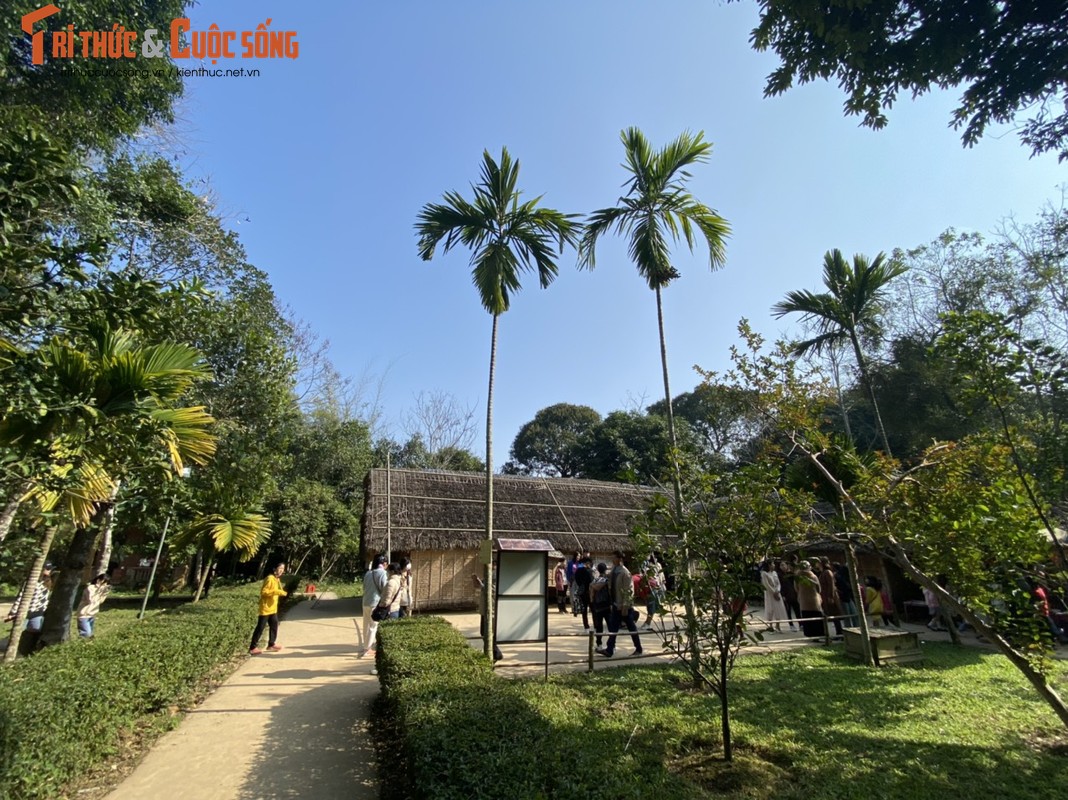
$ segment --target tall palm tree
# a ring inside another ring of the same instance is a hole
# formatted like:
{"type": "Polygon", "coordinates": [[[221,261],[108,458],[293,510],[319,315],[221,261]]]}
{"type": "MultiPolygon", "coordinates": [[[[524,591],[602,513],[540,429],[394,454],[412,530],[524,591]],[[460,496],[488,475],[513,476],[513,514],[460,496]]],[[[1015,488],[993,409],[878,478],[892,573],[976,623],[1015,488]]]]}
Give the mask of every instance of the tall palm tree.
{"type": "MultiPolygon", "coordinates": [[[[471,250],[472,277],[483,307],[493,318],[492,326],[486,425],[486,541],[493,542],[492,410],[499,316],[509,309],[511,294],[521,289],[520,274],[529,271],[536,271],[541,288],[547,288],[557,275],[556,259],[566,245],[577,245],[579,226],[570,215],[538,206],[541,196],[521,203],[517,184],[520,166],[503,147],[499,164],[484,150],[480,182],[472,186],[473,198],[469,201],[454,191],[443,194],[443,203],[428,203],[419,212],[416,225],[420,258],[431,261],[440,242],[445,254],[459,243],[471,250]]],[[[493,606],[492,601],[493,571],[491,562],[486,565],[483,595],[487,629],[484,644],[486,655],[492,659],[494,643],[493,606]]]]}
{"type": "Polygon", "coordinates": [[[824,255],[823,282],[828,291],[819,293],[803,290],[789,292],[783,300],[773,306],[772,313],[778,318],[791,313],[801,313],[803,320],[816,324],[817,335],[794,345],[793,349],[799,355],[809,351],[819,351],[847,340],[852,347],[861,379],[871,401],[878,431],[885,454],[892,455],[860,341],[878,337],[882,331],[881,318],[887,285],[908,269],[899,262],[889,262],[881,252],[872,260],[861,254],[855,254],[851,265],[836,248],[824,255]]]}
{"type": "Polygon", "coordinates": [[[595,247],[600,236],[610,230],[627,235],[629,242],[629,254],[641,276],[655,293],[665,399],[672,452],[672,466],[676,505],[680,510],[682,505],[681,478],[677,455],[677,438],[672,405],[663,321],[661,290],[681,275],[671,262],[670,245],[683,238],[692,253],[699,233],[709,250],[709,266],[714,271],[725,263],[725,239],[731,234],[728,222],[686,191],[686,182],[691,176],[687,168],[707,161],[712,147],[701,131],[696,134],[685,132],[655,153],[639,128],[631,127],[620,133],[626,159],[624,166],[632,177],[624,184],[627,191],[616,206],[595,211],[588,217],[580,247],[580,267],[595,267],[595,247]]]}

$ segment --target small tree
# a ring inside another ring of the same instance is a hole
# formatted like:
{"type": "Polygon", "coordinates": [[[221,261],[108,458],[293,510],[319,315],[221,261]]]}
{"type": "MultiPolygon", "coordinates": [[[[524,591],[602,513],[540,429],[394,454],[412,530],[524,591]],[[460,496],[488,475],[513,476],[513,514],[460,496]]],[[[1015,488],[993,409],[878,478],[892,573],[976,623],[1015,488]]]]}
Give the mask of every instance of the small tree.
{"type": "Polygon", "coordinates": [[[667,628],[664,645],[721,700],[721,727],[725,761],[732,761],[729,678],[742,647],[762,639],[761,632],[750,630],[746,612],[746,597],[760,590],[760,583],[754,580],[754,565],[781,551],[783,544],[800,540],[804,528],[803,517],[807,505],[802,494],[783,488],[781,456],[768,449],[760,460],[720,476],[691,472],[684,488],[689,501],[681,513],[675,513],[664,496],[658,496],[637,529],[639,541],[646,552],[665,549],[672,564],[688,555],[694,568],[678,578],[666,612],[674,617],[673,604],[692,597],[695,613],[681,620],[682,630],[667,628]],[[687,544],[663,548],[663,541],[683,542],[687,544]]]}

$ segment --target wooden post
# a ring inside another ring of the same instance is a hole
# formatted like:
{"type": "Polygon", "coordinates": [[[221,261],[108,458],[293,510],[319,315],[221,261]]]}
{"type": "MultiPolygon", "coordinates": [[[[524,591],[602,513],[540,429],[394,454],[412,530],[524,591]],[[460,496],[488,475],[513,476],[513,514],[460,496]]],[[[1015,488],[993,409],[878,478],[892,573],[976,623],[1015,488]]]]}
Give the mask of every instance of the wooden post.
{"type": "Polygon", "coordinates": [[[862,650],[865,664],[870,667],[875,667],[871,646],[870,635],[867,622],[866,605],[864,596],[864,587],[860,584],[853,544],[851,540],[847,539],[846,544],[846,555],[848,569],[852,586],[860,594],[857,598],[859,627],[861,632],[862,650]]]}

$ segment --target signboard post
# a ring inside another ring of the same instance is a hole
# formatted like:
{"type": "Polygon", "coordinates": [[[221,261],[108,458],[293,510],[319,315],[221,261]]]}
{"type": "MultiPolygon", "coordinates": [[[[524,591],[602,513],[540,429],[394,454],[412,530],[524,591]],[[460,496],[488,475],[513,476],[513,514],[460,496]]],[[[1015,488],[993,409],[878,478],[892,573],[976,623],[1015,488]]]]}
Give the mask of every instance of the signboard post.
{"type": "Polygon", "coordinates": [[[554,547],[547,540],[497,539],[498,550],[496,612],[496,640],[502,643],[515,642],[545,642],[545,670],[548,675],[548,601],[547,590],[548,556],[554,547]]]}

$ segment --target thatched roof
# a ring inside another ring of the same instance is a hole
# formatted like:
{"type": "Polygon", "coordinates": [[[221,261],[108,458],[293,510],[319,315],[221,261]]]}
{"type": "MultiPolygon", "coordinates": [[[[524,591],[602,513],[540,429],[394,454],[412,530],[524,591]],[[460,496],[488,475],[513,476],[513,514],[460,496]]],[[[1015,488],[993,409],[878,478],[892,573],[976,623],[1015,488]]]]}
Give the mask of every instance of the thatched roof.
{"type": "MultiPolygon", "coordinates": [[[[602,553],[627,548],[631,523],[658,491],[647,487],[576,479],[494,476],[494,536],[517,539],[547,539],[560,551],[588,550],[602,553]]],[[[435,471],[389,470],[388,513],[391,549],[399,551],[473,549],[485,538],[485,474],[435,471]]],[[[387,534],[387,470],[374,468],[367,477],[361,539],[364,552],[385,551],[387,534]]]]}

